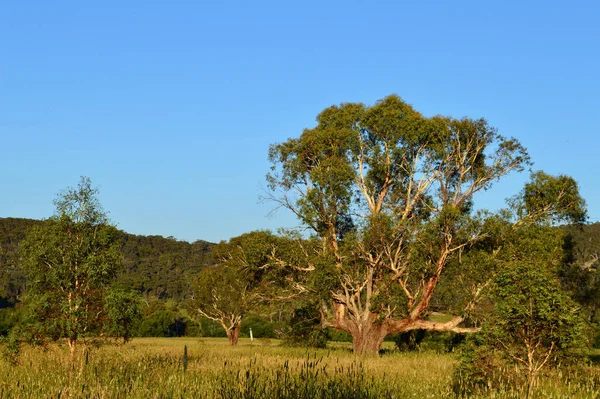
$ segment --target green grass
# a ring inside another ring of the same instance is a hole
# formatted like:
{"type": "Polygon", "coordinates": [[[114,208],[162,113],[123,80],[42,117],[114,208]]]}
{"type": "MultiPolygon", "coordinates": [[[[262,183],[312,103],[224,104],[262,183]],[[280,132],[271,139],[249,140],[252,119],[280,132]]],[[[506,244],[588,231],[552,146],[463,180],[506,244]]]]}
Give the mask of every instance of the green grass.
{"type": "MultiPolygon", "coordinates": [[[[229,346],[226,339],[205,338],[145,339],[139,338],[124,346],[105,345],[90,352],[87,365],[84,361],[73,373],[69,372],[67,347],[51,346],[44,352],[38,348],[25,348],[18,367],[0,359],[0,398],[245,398],[437,398],[454,397],[450,387],[453,368],[457,361],[453,355],[430,353],[401,353],[389,350],[380,358],[359,358],[352,355],[349,343],[337,343],[324,350],[310,350],[281,347],[278,340],[267,341],[242,339],[237,347],[229,346]],[[182,361],[185,344],[188,350],[187,372],[183,370],[182,361]]],[[[566,370],[543,378],[536,397],[561,398],[599,398],[597,382],[599,371],[598,366],[591,366],[579,375],[566,370]]],[[[482,397],[519,397],[519,387],[507,387],[503,392],[486,392],[482,397]]]]}

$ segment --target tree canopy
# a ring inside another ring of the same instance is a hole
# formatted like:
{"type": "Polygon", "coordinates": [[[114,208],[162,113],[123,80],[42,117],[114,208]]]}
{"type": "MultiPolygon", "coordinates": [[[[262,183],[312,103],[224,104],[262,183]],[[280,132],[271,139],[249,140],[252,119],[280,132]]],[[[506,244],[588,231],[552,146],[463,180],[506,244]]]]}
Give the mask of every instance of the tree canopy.
{"type": "Polygon", "coordinates": [[[297,266],[303,260],[311,243],[300,238],[274,234],[268,231],[255,231],[241,235],[215,246],[213,256],[217,263],[216,267],[209,267],[200,272],[194,284],[194,299],[190,302],[192,310],[204,317],[219,322],[227,333],[231,343],[236,344],[242,319],[251,313],[265,315],[288,308],[305,293],[301,285],[302,272],[313,269],[297,266]]]}
{"type": "MultiPolygon", "coordinates": [[[[359,353],[377,352],[384,337],[392,333],[421,329],[440,331],[468,331],[470,327],[459,327],[476,303],[486,282],[473,280],[473,286],[459,287],[469,294],[463,309],[444,323],[427,319],[432,299],[449,265],[461,263],[462,255],[490,235],[491,221],[495,218],[517,228],[525,218],[534,222],[549,215],[554,220],[578,218],[584,213],[576,186],[571,181],[542,174],[534,174],[532,182],[514,202],[525,204],[518,210],[495,215],[484,211],[475,211],[474,200],[477,193],[491,188],[495,182],[514,171],[523,171],[531,165],[528,153],[516,139],[504,137],[484,119],[456,118],[441,116],[425,117],[397,96],[391,95],[369,107],[359,103],[347,103],[327,108],[317,116],[317,127],[304,130],[300,136],[270,147],[269,158],[273,166],[267,176],[270,192],[268,197],[280,206],[291,210],[322,244],[305,262],[318,257],[319,266],[311,265],[319,281],[309,279],[306,288],[325,281],[330,285],[316,290],[329,295],[322,305],[323,324],[349,332],[353,337],[355,351],[359,353]],[[560,199],[547,207],[550,198],[560,199]]],[[[456,272],[460,275],[465,271],[457,266],[456,272]]],[[[491,254],[501,247],[487,249],[491,254]]]]}

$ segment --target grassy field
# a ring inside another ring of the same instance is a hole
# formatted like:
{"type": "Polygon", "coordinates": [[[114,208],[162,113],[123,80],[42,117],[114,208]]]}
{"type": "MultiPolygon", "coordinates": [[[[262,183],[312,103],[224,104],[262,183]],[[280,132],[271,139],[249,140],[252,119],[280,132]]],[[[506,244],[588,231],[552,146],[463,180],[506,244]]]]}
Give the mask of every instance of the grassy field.
{"type": "MultiPolygon", "coordinates": [[[[453,355],[429,353],[402,353],[389,350],[379,358],[357,358],[351,353],[349,344],[336,343],[323,350],[310,350],[280,347],[277,340],[268,341],[241,339],[238,347],[230,347],[225,339],[209,338],[155,339],[136,339],[124,346],[107,345],[91,350],[86,360],[82,357],[81,367],[74,372],[69,372],[67,348],[53,345],[44,351],[38,348],[25,348],[20,365],[14,366],[0,359],[0,398],[296,398],[437,398],[454,397],[451,388],[452,370],[457,361],[453,355]],[[189,353],[184,362],[184,345],[189,353]]],[[[553,373],[542,380],[536,396],[542,398],[600,398],[598,382],[599,368],[589,366],[581,376],[566,372],[553,373]]],[[[519,397],[518,387],[510,387],[501,392],[487,392],[482,397],[519,397]]]]}

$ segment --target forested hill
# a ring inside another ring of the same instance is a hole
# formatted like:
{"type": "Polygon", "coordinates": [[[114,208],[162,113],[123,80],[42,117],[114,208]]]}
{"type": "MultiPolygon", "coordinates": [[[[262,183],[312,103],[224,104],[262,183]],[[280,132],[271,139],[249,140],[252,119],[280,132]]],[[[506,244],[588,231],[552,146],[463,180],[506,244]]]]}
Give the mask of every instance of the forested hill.
{"type": "MultiPolygon", "coordinates": [[[[213,243],[200,240],[193,243],[160,236],[141,236],[119,231],[119,239],[122,243],[123,261],[123,267],[118,277],[116,284],[134,289],[140,293],[161,298],[172,298],[179,301],[186,296],[190,279],[205,266],[213,263],[212,254],[213,243]]],[[[6,306],[8,301],[13,301],[22,289],[24,282],[23,276],[18,264],[18,253],[19,243],[24,237],[28,228],[45,222],[37,220],[17,218],[0,218],[0,307],[6,306]]]]}
{"type": "Polygon", "coordinates": [[[567,252],[568,260],[572,262],[579,263],[582,268],[589,269],[597,266],[600,260],[600,221],[592,224],[581,226],[569,226],[564,228],[567,233],[567,239],[565,245],[567,252]]]}
{"type": "MultiPolygon", "coordinates": [[[[215,244],[200,240],[193,243],[160,236],[141,236],[119,231],[119,239],[122,243],[123,267],[116,284],[134,289],[141,294],[165,299],[172,298],[179,302],[188,295],[189,282],[204,266],[213,264],[212,249],[215,244]]],[[[0,218],[0,308],[8,305],[8,301],[13,301],[22,289],[24,282],[23,275],[18,264],[18,253],[19,243],[24,237],[28,228],[44,222],[39,220],[16,218],[0,218]]],[[[567,257],[570,262],[580,266],[576,269],[598,271],[600,263],[600,222],[580,227],[564,228],[568,235],[566,243],[567,257]]],[[[592,292],[580,292],[579,295],[592,296],[597,294],[598,284],[580,284],[579,289],[589,286],[592,292]]],[[[596,278],[597,273],[585,273],[586,279],[596,278]]]]}
{"type": "Polygon", "coordinates": [[[212,251],[214,244],[200,240],[191,243],[161,236],[140,236],[121,232],[121,240],[123,244],[123,269],[118,283],[136,290],[143,294],[149,294],[162,298],[173,298],[179,300],[183,299],[187,294],[190,280],[205,266],[213,264],[212,251]]]}

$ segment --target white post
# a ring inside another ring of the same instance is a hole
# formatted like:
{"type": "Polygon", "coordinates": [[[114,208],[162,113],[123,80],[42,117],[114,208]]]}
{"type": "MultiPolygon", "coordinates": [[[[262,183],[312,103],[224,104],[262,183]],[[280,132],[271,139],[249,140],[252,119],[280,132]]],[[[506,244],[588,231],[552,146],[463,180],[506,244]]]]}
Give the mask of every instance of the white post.
{"type": "Polygon", "coordinates": [[[250,338],[251,341],[253,341],[253,337],[252,328],[249,328],[250,338]]]}

